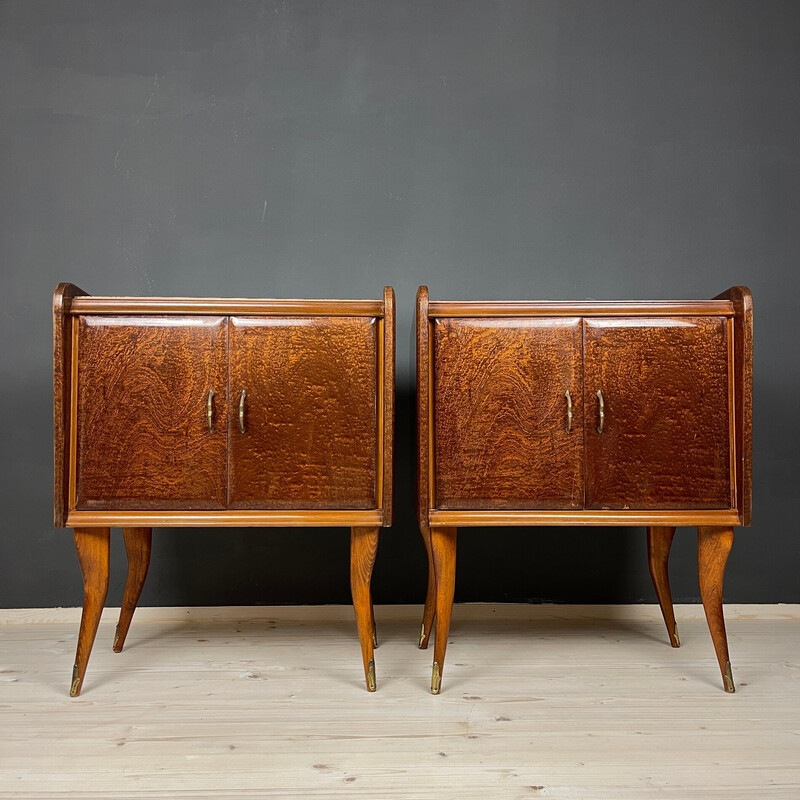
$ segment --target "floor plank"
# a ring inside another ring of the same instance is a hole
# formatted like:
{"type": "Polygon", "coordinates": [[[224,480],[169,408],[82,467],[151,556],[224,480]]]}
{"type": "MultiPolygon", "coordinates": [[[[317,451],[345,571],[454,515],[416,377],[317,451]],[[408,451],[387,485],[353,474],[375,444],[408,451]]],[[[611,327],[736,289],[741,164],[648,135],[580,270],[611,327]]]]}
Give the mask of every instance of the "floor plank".
{"type": "Polygon", "coordinates": [[[112,654],[113,620],[104,615],[80,699],[67,696],[77,625],[48,621],[46,613],[0,625],[0,798],[316,798],[344,796],[378,798],[593,798],[679,798],[683,799],[800,798],[800,620],[796,613],[734,615],[728,625],[737,694],[724,693],[704,620],[679,618],[682,648],[670,649],[662,622],[652,613],[590,615],[528,606],[456,606],[440,696],[429,694],[431,651],[417,650],[419,608],[376,608],[380,646],[376,653],[378,693],[366,693],[351,608],[261,608],[257,612],[177,610],[171,615],[143,612],[135,619],[123,654],[112,654]]]}

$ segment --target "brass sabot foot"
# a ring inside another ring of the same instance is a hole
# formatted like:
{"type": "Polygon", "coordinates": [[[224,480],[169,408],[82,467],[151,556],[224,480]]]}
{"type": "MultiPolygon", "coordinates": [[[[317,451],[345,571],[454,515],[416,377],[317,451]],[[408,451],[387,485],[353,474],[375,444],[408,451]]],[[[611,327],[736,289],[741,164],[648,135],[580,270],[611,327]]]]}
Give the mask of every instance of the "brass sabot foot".
{"type": "Polygon", "coordinates": [[[115,629],[115,634],[113,643],[112,648],[113,651],[119,653],[121,650],[119,625],[117,625],[115,629]]]}
{"type": "Polygon", "coordinates": [[[675,649],[680,647],[680,640],[677,625],[676,625],[672,634],[672,645],[675,649]]]}
{"type": "Polygon", "coordinates": [[[424,622],[421,625],[419,640],[418,646],[420,649],[424,649],[425,637],[425,627],[424,622]]]}
{"type": "Polygon", "coordinates": [[[431,686],[431,694],[438,694],[440,691],[441,681],[441,677],[440,668],[438,662],[434,662],[433,664],[431,686]]]}
{"type": "Polygon", "coordinates": [[[730,662],[729,660],[726,664],[723,677],[725,686],[725,691],[729,693],[735,693],[735,687],[732,675],[732,671],[730,662]]]}
{"type": "Polygon", "coordinates": [[[73,668],[71,685],[69,693],[71,697],[77,697],[80,692],[81,679],[79,675],[79,669],[77,663],[73,668]]]}
{"type": "Polygon", "coordinates": [[[374,660],[370,660],[368,664],[367,673],[366,671],[367,688],[369,692],[376,692],[376,680],[375,665],[374,660]]]}

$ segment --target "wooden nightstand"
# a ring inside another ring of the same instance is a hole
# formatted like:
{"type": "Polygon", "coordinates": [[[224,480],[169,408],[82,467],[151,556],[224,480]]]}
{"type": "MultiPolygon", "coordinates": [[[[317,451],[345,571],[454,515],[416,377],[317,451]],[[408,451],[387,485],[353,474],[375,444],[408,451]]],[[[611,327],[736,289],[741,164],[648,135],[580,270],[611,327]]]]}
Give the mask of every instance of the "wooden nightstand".
{"type": "Polygon", "coordinates": [[[351,585],[368,690],[375,690],[374,646],[375,636],[370,585],[380,526],[391,525],[395,326],[393,289],[386,287],[382,301],[282,300],[90,297],[72,284],[59,284],[54,297],[54,398],[55,526],[72,527],[84,580],[85,598],[70,694],[79,695],[108,587],[110,526],[122,527],[130,566],[113,650],[121,651],[149,566],[152,526],[338,526],[351,528],[351,585]]]}
{"type": "Polygon", "coordinates": [[[745,287],[735,287],[711,301],[642,302],[429,302],[427,287],[420,287],[417,298],[418,516],[429,559],[428,588],[419,646],[426,648],[435,617],[436,628],[432,691],[439,692],[453,600],[458,526],[559,525],[647,526],[650,570],[672,645],[680,646],[668,581],[668,557],[676,526],[697,526],[701,596],[726,690],[734,692],[722,607],[723,577],[735,526],[751,524],[752,296],[745,287]]]}

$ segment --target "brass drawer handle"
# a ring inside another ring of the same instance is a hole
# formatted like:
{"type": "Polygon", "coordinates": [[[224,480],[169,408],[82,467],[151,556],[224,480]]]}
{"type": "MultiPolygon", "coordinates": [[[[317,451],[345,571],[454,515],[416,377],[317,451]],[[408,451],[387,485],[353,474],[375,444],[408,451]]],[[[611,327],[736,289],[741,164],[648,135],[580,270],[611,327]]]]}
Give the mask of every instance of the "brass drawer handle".
{"type": "Polygon", "coordinates": [[[243,389],[241,392],[239,403],[239,425],[240,431],[243,435],[245,432],[245,422],[244,418],[245,408],[246,391],[243,389]]]}
{"type": "Polygon", "coordinates": [[[572,426],[573,418],[573,413],[572,402],[569,390],[565,391],[565,395],[567,402],[567,422],[566,433],[570,434],[572,426]]]}
{"type": "Polygon", "coordinates": [[[209,432],[210,434],[214,434],[215,431],[213,423],[213,403],[214,393],[213,389],[209,389],[207,400],[207,417],[209,432]]]}
{"type": "Polygon", "coordinates": [[[599,388],[596,393],[598,399],[599,409],[599,425],[596,431],[600,434],[603,434],[605,413],[604,412],[604,400],[602,392],[599,388]]]}

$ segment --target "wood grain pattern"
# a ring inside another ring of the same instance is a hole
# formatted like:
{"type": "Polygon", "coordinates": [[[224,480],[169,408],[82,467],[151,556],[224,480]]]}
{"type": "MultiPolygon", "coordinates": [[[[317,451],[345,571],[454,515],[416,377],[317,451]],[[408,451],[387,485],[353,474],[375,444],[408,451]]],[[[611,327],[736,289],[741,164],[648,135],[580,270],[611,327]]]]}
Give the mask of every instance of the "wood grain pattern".
{"type": "Polygon", "coordinates": [[[674,613],[669,581],[669,556],[675,532],[675,527],[669,526],[648,526],[647,534],[648,563],[651,577],[667,630],[671,645],[675,647],[680,647],[680,641],[674,613]]]}
{"type": "Polygon", "coordinates": [[[370,509],[376,507],[377,451],[377,326],[375,318],[230,318],[230,390],[237,403],[242,390],[246,390],[245,434],[239,432],[238,405],[232,401],[229,416],[228,508],[370,509]]]}
{"type": "Polygon", "coordinates": [[[80,317],[79,324],[77,454],[77,510],[172,509],[212,509],[225,507],[227,368],[225,319],[212,317],[80,317]],[[206,410],[208,390],[214,390],[214,434],[209,431],[206,410]]]}
{"type": "Polygon", "coordinates": [[[581,373],[582,369],[581,320],[546,318],[531,320],[436,319],[434,327],[434,400],[436,507],[440,509],[551,508],[583,508],[584,498],[581,373]],[[570,393],[573,411],[571,431],[567,434],[568,410],[566,392],[570,393]]]}
{"type": "Polygon", "coordinates": [[[709,629],[723,680],[724,689],[731,694],[736,690],[732,675],[723,610],[723,585],[725,569],[732,546],[734,535],[732,527],[698,527],[698,568],[701,597],[709,629]]]}
{"type": "Polygon", "coordinates": [[[351,509],[333,510],[320,509],[314,510],[303,509],[274,511],[266,510],[228,510],[217,511],[71,511],[67,517],[67,525],[72,526],[94,527],[111,526],[136,527],[207,527],[224,526],[247,527],[341,527],[382,525],[382,513],[381,509],[355,510],[351,509]]]}
{"type": "Polygon", "coordinates": [[[426,649],[431,635],[436,605],[436,584],[429,521],[431,470],[430,453],[431,449],[430,404],[430,323],[428,313],[429,296],[427,286],[419,286],[416,298],[416,406],[417,460],[417,509],[418,523],[428,561],[428,576],[425,603],[418,645],[420,649],[426,649]]]}
{"type": "Polygon", "coordinates": [[[428,307],[429,318],[463,317],[468,318],[484,318],[557,316],[562,317],[634,317],[659,315],[670,316],[734,316],[733,304],[722,299],[697,301],[488,301],[430,301],[428,307]]]}
{"type": "Polygon", "coordinates": [[[88,662],[96,635],[107,593],[109,577],[110,529],[106,528],[75,528],[73,533],[78,558],[83,578],[84,590],[84,600],[69,696],[77,697],[81,692],[88,662]]]}
{"type": "Polygon", "coordinates": [[[709,317],[690,317],[681,319],[651,318],[636,320],[584,319],[584,400],[586,411],[586,507],[595,509],[702,508],[730,508],[731,488],[728,394],[729,384],[726,321],[709,317]],[[604,433],[598,433],[597,390],[602,390],[605,407],[604,433]]]}
{"type": "Polygon", "coordinates": [[[69,455],[68,440],[71,421],[70,416],[70,376],[72,360],[71,309],[74,299],[87,294],[73,284],[64,282],[58,284],[53,296],[53,359],[54,429],[54,526],[59,528],[66,526],[66,516],[69,506],[69,455]]]}
{"type": "Polygon", "coordinates": [[[379,477],[381,484],[381,491],[382,527],[390,527],[393,519],[393,479],[395,416],[395,346],[396,332],[395,309],[395,294],[392,287],[385,287],[383,305],[383,359],[382,412],[381,461],[382,473],[379,477]]]}
{"type": "Polygon", "coordinates": [[[122,529],[128,562],[127,576],[121,608],[112,649],[118,653],[122,651],[132,619],[140,597],[149,568],[152,544],[152,529],[147,527],[131,527],[122,529]]]}
{"type": "Polygon", "coordinates": [[[425,600],[418,644],[419,649],[427,649],[433,628],[436,610],[436,586],[435,567],[431,541],[430,528],[426,521],[425,526],[420,528],[427,557],[428,565],[428,574],[425,600]]]}
{"type": "Polygon", "coordinates": [[[456,567],[457,528],[432,527],[431,536],[436,585],[436,604],[434,658],[432,671],[431,692],[439,695],[450,627],[454,595],[456,567]]]}
{"type": "Polygon", "coordinates": [[[650,509],[644,510],[469,510],[443,511],[434,509],[429,512],[430,525],[453,526],[463,527],[468,526],[484,527],[489,526],[539,525],[556,526],[610,526],[685,525],[689,526],[704,525],[739,525],[741,520],[736,509],[709,510],[705,509],[673,510],[650,509]]]}
{"type": "Polygon", "coordinates": [[[734,328],[735,424],[736,485],[737,504],[741,515],[741,525],[750,526],[752,516],[752,406],[753,384],[753,299],[750,290],[743,286],[734,286],[717,297],[730,301],[735,311],[734,328]]]}
{"type": "Polygon", "coordinates": [[[383,313],[383,304],[376,300],[281,299],[144,297],[100,297],[92,296],[81,300],[73,306],[72,313],[81,315],[96,314],[139,314],[210,315],[309,316],[355,316],[380,317],[383,313]]]}
{"type": "Polygon", "coordinates": [[[431,399],[430,394],[431,389],[429,375],[429,346],[428,287],[420,286],[417,292],[416,321],[416,397],[417,417],[416,421],[417,439],[417,507],[418,521],[423,537],[429,537],[428,526],[428,514],[432,504],[429,494],[430,477],[430,438],[432,434],[429,424],[431,399]]]}
{"type": "Polygon", "coordinates": [[[374,648],[377,642],[371,591],[371,579],[378,546],[380,527],[353,527],[351,531],[351,556],[350,565],[351,591],[358,632],[361,645],[363,664],[367,690],[371,692],[376,691],[376,677],[374,659],[374,648]]]}

